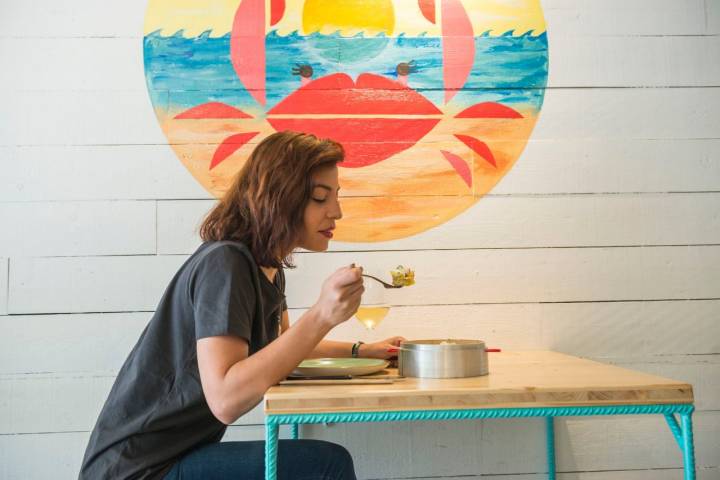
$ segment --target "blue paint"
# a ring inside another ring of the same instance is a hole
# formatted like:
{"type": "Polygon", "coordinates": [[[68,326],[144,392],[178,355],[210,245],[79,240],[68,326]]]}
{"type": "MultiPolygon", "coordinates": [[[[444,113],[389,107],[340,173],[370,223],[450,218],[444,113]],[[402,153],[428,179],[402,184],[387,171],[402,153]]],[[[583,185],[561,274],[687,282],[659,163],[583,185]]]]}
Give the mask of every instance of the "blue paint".
{"type": "MultiPolygon", "coordinates": [[[[410,75],[408,85],[421,93],[441,108],[443,101],[441,38],[425,36],[369,37],[313,34],[305,37],[296,32],[283,37],[273,31],[266,36],[267,88],[267,109],[273,106],[300,86],[299,77],[292,75],[292,68],[299,64],[312,65],[314,79],[341,71],[355,78],[362,73],[373,73],[395,79],[397,63],[414,61],[418,70],[410,75]]],[[[258,106],[237,77],[230,61],[230,34],[212,39],[207,31],[197,37],[185,38],[182,30],[170,36],[163,36],[154,31],[144,38],[144,57],[146,77],[153,104],[157,108],[169,102],[172,107],[187,108],[211,101],[220,101],[239,108],[256,110],[258,106]]],[[[463,89],[451,101],[465,107],[484,101],[497,101],[517,108],[530,107],[539,111],[542,105],[548,72],[548,46],[546,33],[534,36],[529,32],[520,36],[505,35],[496,37],[483,34],[475,37],[476,52],[473,69],[463,89]]]]}

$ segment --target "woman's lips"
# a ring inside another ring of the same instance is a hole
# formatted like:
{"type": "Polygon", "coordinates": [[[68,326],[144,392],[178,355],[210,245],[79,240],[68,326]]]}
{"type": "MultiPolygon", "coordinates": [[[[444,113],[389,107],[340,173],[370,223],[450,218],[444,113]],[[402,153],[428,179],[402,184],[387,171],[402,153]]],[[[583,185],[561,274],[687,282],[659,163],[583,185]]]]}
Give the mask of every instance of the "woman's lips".
{"type": "Polygon", "coordinates": [[[324,230],[326,231],[322,231],[318,232],[320,233],[326,237],[330,239],[334,238],[333,237],[333,233],[332,230],[324,230]]]}

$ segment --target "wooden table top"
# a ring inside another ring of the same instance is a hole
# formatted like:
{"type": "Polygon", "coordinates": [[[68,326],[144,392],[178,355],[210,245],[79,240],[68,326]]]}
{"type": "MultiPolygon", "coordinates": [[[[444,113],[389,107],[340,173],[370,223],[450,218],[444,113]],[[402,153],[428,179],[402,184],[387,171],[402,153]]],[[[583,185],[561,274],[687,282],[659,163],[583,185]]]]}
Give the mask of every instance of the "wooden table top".
{"type": "Polygon", "coordinates": [[[310,386],[274,386],[267,391],[264,400],[265,414],[319,413],[324,412],[364,412],[401,410],[538,407],[693,403],[692,386],[686,383],[551,351],[506,351],[489,354],[489,375],[480,377],[449,379],[402,378],[391,384],[310,386]]]}

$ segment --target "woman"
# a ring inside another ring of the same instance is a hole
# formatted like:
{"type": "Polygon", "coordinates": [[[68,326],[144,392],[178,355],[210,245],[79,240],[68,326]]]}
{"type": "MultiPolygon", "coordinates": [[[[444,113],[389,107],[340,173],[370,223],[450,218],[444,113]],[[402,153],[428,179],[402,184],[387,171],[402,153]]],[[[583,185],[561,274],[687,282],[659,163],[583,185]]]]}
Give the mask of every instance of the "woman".
{"type": "MultiPolygon", "coordinates": [[[[324,281],[317,302],[290,327],[284,296],[284,267],[293,268],[289,257],[296,247],[318,252],[326,250],[336,223],[342,216],[338,195],[338,165],[343,159],[343,148],[335,142],[300,133],[282,132],[267,137],[253,151],[228,192],[206,218],[199,231],[204,242],[184,264],[169,284],[155,313],[119,373],[90,438],[80,474],[80,479],[262,479],[264,474],[264,442],[219,442],[228,426],[260,402],[266,390],[284,378],[305,358],[358,356],[388,358],[387,348],[399,344],[401,337],[366,345],[322,340],[331,329],[351,317],[358,308],[363,291],[362,268],[352,266],[340,268],[324,281]]],[[[279,442],[278,477],[311,480],[355,479],[352,459],[343,447],[322,441],[292,440],[279,442]]]]}

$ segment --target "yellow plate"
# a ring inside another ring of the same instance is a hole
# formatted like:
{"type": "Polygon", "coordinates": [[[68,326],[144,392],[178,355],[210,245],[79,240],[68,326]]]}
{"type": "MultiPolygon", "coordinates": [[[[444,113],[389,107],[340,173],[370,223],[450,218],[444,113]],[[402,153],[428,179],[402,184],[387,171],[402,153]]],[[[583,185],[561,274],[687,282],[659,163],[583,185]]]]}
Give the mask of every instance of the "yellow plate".
{"type": "Polygon", "coordinates": [[[322,358],[318,359],[311,359],[303,361],[292,373],[293,375],[319,377],[329,376],[350,375],[355,376],[366,375],[378,372],[384,369],[389,365],[388,361],[380,359],[354,358],[322,358]]]}

